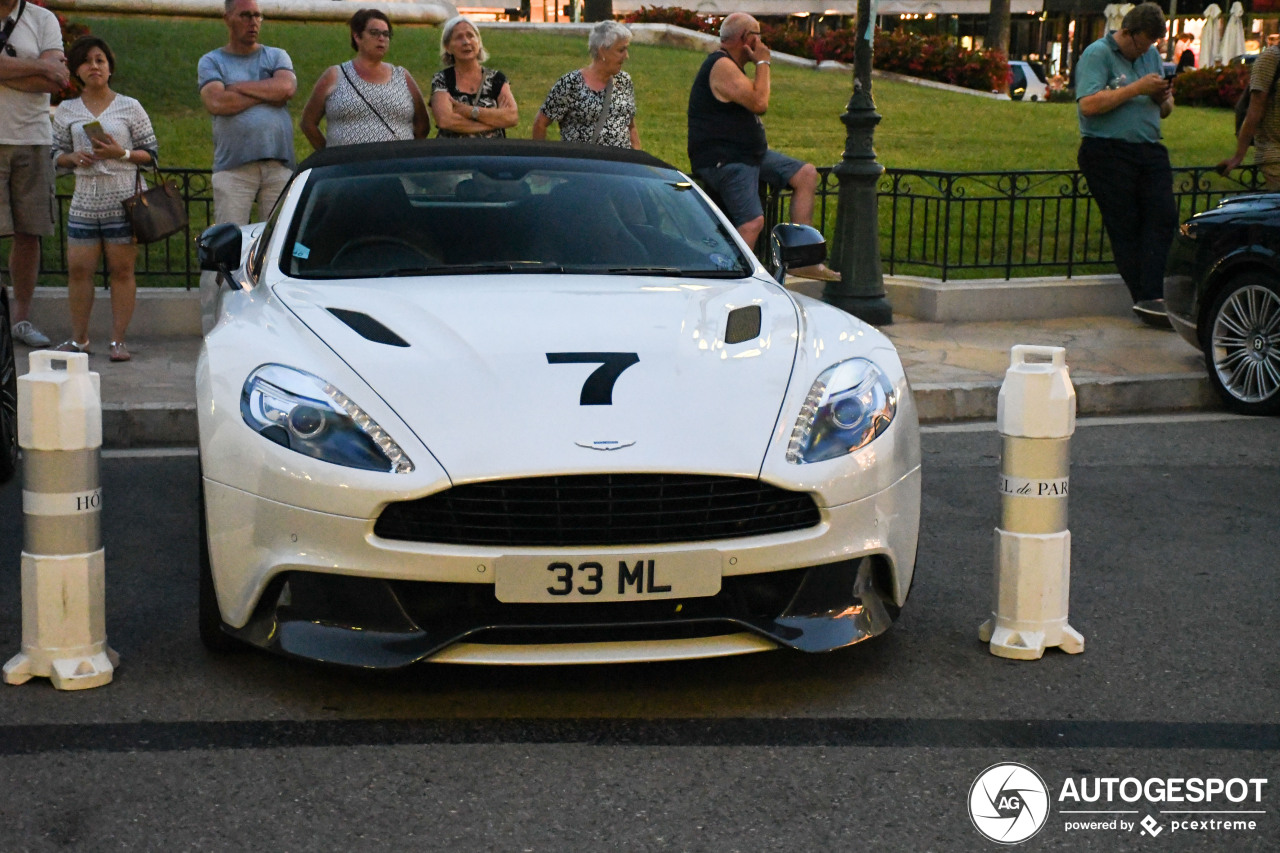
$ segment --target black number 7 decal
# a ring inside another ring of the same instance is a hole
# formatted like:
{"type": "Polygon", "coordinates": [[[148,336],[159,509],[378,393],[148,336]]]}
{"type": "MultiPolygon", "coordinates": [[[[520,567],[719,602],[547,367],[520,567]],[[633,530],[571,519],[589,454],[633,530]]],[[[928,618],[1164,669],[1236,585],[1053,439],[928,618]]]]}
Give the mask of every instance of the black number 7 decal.
{"type": "Polygon", "coordinates": [[[593,371],[587,378],[582,387],[580,398],[580,405],[611,405],[613,387],[617,379],[625,370],[639,361],[638,354],[617,352],[573,352],[568,353],[546,353],[548,364],[600,363],[600,367],[593,371]]]}

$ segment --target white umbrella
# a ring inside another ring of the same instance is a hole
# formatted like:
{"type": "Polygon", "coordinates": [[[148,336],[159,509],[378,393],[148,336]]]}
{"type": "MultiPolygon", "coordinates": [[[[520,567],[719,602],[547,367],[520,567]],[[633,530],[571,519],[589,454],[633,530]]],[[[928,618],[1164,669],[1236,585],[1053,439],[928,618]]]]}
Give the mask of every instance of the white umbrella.
{"type": "Polygon", "coordinates": [[[1221,41],[1221,35],[1219,30],[1221,13],[1220,7],[1216,3],[1208,5],[1204,11],[1205,21],[1200,37],[1199,63],[1200,67],[1205,68],[1219,64],[1219,56],[1221,41]]]}
{"type": "Polygon", "coordinates": [[[1244,8],[1238,0],[1230,7],[1230,14],[1223,33],[1219,54],[1221,64],[1225,64],[1234,57],[1245,53],[1245,43],[1243,23],[1244,8]]]}

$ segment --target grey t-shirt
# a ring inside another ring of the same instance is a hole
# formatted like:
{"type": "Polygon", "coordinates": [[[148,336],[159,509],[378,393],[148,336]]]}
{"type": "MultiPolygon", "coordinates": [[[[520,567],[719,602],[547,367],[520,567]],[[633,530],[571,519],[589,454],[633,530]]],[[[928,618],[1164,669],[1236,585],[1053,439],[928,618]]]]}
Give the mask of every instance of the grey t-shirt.
{"type": "MultiPolygon", "coordinates": [[[[256,160],[273,159],[285,161],[291,168],[294,164],[293,127],[288,108],[257,104],[235,115],[213,117],[214,162],[213,171],[225,171],[256,160]]],[[[228,84],[269,79],[279,70],[294,70],[290,58],[283,49],[260,45],[258,50],[249,55],[237,55],[220,48],[203,55],[198,64],[198,89],[214,81],[228,84]]]]}

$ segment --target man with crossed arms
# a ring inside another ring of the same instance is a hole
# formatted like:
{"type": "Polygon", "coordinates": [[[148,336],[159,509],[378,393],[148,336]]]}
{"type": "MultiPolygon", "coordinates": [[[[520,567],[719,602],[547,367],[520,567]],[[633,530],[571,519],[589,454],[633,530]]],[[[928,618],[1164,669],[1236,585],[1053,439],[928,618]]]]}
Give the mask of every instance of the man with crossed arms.
{"type": "Polygon", "coordinates": [[[53,12],[22,0],[0,0],[0,32],[8,34],[0,54],[0,236],[13,235],[8,264],[14,290],[10,316],[14,340],[33,347],[47,347],[52,341],[32,325],[28,318],[40,266],[40,238],[55,232],[54,177],[51,157],[52,127],[49,117],[50,95],[66,88],[69,80],[59,24],[53,12]]]}

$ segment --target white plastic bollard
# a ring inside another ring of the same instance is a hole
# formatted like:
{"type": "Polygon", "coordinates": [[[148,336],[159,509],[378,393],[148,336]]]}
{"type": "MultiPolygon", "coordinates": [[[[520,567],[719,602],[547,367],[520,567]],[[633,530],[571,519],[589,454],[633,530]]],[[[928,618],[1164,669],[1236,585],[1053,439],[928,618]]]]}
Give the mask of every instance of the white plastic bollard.
{"type": "Polygon", "coordinates": [[[21,556],[21,582],[23,606],[22,651],[3,667],[3,678],[8,684],[22,684],[34,676],[48,677],[57,690],[85,689],[109,683],[120,658],[106,643],[104,553],[101,543],[99,457],[102,435],[99,375],[88,370],[88,356],[36,350],[30,354],[30,372],[18,378],[18,427],[23,456],[24,549],[21,556]]]}
{"type": "Polygon", "coordinates": [[[995,656],[1026,660],[1040,659],[1046,647],[1057,647],[1071,654],[1083,652],[1084,637],[1068,625],[1070,574],[1070,534],[1067,523],[1071,436],[1075,430],[1076,396],[1068,375],[1064,347],[1013,346],[1010,365],[998,396],[997,425],[1003,440],[999,486],[1001,497],[1001,521],[995,532],[995,585],[991,618],[979,628],[979,637],[995,656]]]}

